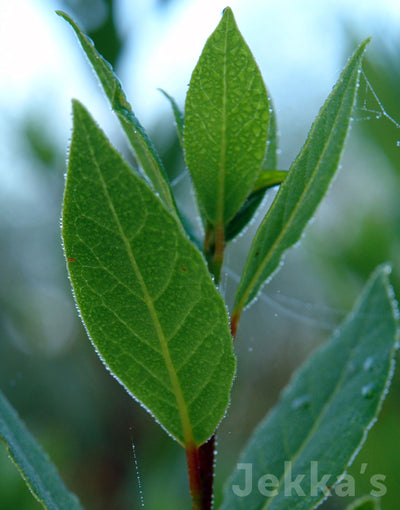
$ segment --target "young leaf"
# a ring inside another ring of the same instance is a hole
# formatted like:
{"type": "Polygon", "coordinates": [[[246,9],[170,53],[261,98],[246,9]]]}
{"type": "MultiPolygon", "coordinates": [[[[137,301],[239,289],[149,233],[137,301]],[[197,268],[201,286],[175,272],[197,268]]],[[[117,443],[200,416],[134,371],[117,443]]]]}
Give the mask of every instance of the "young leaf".
{"type": "Polygon", "coordinates": [[[265,154],[269,120],[269,107],[267,93],[260,72],[248,47],[238,29],[230,8],[226,8],[219,25],[207,41],[192,75],[186,100],[185,111],[185,129],[184,138],[186,161],[200,202],[210,223],[214,225],[224,226],[232,219],[249,194],[258,175],[265,154]]]}
{"type": "Polygon", "coordinates": [[[183,114],[180,110],[174,98],[162,89],[159,89],[162,94],[168,99],[171,105],[174,114],[175,124],[176,124],[178,139],[183,150],[184,147],[183,139],[184,135],[184,118],[183,114]]]}
{"type": "Polygon", "coordinates": [[[42,505],[46,510],[83,510],[77,497],[66,488],[57,471],[47,455],[35,440],[0,390],[0,436],[6,443],[10,458],[16,466],[33,495],[42,505]]]}
{"type": "Polygon", "coordinates": [[[86,55],[99,79],[102,86],[111,104],[113,110],[116,114],[142,167],[157,193],[171,211],[176,211],[176,207],[173,195],[169,185],[168,179],[159,155],[144,129],[134,114],[130,105],[126,98],[121,85],[111,66],[97,51],[92,41],[84,34],[73,20],[65,13],[61,11],[56,12],[67,21],[74,30],[86,55]]]}
{"type": "Polygon", "coordinates": [[[381,506],[380,508],[379,502],[377,499],[370,496],[365,496],[365,497],[358,499],[353,503],[346,508],[346,510],[380,510],[381,506]]]}
{"type": "Polygon", "coordinates": [[[295,508],[310,510],[316,507],[328,494],[327,486],[333,487],[357,454],[376,418],[388,389],[394,368],[394,360],[397,326],[391,288],[388,283],[388,267],[380,267],[371,277],[354,310],[328,343],[318,350],[300,369],[284,392],[279,403],[259,426],[247,446],[236,470],[226,487],[225,500],[221,510],[291,510],[295,508]],[[245,467],[252,470],[252,489],[241,495],[239,489],[244,490],[243,475],[245,467]],[[271,485],[266,489],[267,478],[263,475],[272,475],[273,493],[271,485]],[[302,481],[295,488],[289,484],[295,480],[302,481]]]}
{"type": "Polygon", "coordinates": [[[289,174],[280,188],[275,200],[261,224],[254,239],[236,295],[234,315],[238,316],[244,307],[255,298],[264,283],[276,270],[285,251],[298,241],[304,228],[315,213],[316,209],[326,192],[339,163],[349,126],[355,99],[363,54],[368,40],[361,44],[349,61],[340,78],[321,110],[311,129],[304,146],[289,170],[289,174]]]}
{"type": "Polygon", "coordinates": [[[288,174],[288,172],[280,170],[263,170],[260,173],[254,185],[253,190],[239,211],[226,227],[225,235],[226,241],[230,241],[240,233],[251,220],[264,197],[267,189],[281,184],[288,174]]]}
{"type": "Polygon", "coordinates": [[[277,123],[275,109],[271,100],[269,98],[270,114],[269,127],[267,141],[267,147],[265,157],[262,164],[261,170],[275,170],[277,167],[278,137],[277,128],[277,123]]]}
{"type": "Polygon", "coordinates": [[[264,170],[260,172],[260,173],[254,185],[252,193],[259,192],[257,191],[265,190],[270,188],[281,184],[288,175],[288,171],[282,170],[264,170]]]}
{"type": "Polygon", "coordinates": [[[212,435],[227,408],[235,364],[225,305],[209,274],[202,256],[181,230],[177,221],[143,180],[134,173],[112,146],[81,104],[74,101],[74,124],[63,209],[63,239],[70,277],[79,309],[89,335],[104,363],[131,394],[143,404],[179,443],[200,445],[212,435]]]}

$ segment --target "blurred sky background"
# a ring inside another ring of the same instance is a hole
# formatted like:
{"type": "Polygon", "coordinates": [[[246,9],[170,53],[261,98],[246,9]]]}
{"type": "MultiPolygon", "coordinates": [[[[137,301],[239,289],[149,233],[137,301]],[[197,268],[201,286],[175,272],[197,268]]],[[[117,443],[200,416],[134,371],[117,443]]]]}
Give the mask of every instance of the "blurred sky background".
{"type": "MultiPolygon", "coordinates": [[[[146,509],[189,508],[184,459],[175,446],[109,376],[99,362],[84,333],[73,304],[60,243],[59,223],[67,149],[71,126],[71,97],[83,102],[123,154],[127,152],[119,127],[70,27],[54,13],[59,8],[73,16],[113,64],[137,116],[153,137],[173,178],[184,172],[169,105],[157,89],[162,88],[175,97],[182,110],[191,73],[207,38],[218,23],[226,0],[0,0],[0,386],[59,464],[70,486],[79,494],[88,509],[122,510],[140,507],[131,443],[135,441],[146,509]]],[[[295,366],[339,324],[376,264],[391,261],[395,291],[400,291],[400,113],[400,7],[398,0],[231,0],[236,20],[260,67],[276,109],[280,136],[279,168],[287,169],[301,147],[311,124],[356,45],[372,35],[361,79],[360,95],[341,171],[301,244],[288,254],[284,267],[242,321],[237,348],[240,360],[231,411],[221,428],[217,475],[217,502],[220,498],[221,484],[252,428],[274,402],[295,366]],[[379,99],[375,98],[365,75],[379,99]]],[[[381,503],[383,510],[396,510],[400,495],[394,474],[400,471],[399,417],[399,385],[397,377],[382,419],[372,433],[365,457],[374,472],[387,472],[391,490],[381,503]]],[[[0,510],[38,508],[0,449],[0,510]]],[[[254,228],[229,249],[223,290],[229,304],[254,228]]],[[[175,186],[178,198],[184,205],[192,198],[187,177],[175,186]]],[[[342,509],[345,503],[331,500],[325,508],[342,509]]],[[[359,492],[369,490],[360,478],[359,492]]],[[[275,195],[271,191],[264,210],[275,195]]]]}

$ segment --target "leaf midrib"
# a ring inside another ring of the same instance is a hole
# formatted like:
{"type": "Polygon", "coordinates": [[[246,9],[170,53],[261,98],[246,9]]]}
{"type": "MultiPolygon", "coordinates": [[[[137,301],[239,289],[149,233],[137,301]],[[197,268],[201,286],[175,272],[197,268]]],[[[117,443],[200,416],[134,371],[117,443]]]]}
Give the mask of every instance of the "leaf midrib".
{"type": "MultiPolygon", "coordinates": [[[[93,150],[90,138],[90,135],[83,122],[83,128],[87,141],[87,145],[95,167],[109,207],[124,245],[132,267],[143,293],[143,297],[154,324],[157,336],[160,343],[161,349],[176,400],[181,421],[185,444],[188,445],[194,444],[193,434],[188,413],[181,386],[169,353],[168,348],[167,341],[160,324],[154,304],[138,266],[130,245],[116,212],[100,167],[97,162],[96,156],[93,150]]],[[[178,438],[175,439],[184,446],[178,438]]]]}
{"type": "Polygon", "coordinates": [[[217,211],[217,225],[224,225],[224,209],[225,211],[224,202],[225,194],[226,160],[226,148],[227,144],[226,137],[226,124],[227,120],[226,116],[227,98],[227,50],[228,44],[229,22],[229,18],[228,16],[226,23],[224,46],[224,57],[222,79],[223,88],[222,103],[221,145],[219,167],[219,174],[217,211]]]}
{"type": "MultiPolygon", "coordinates": [[[[275,247],[279,244],[286,234],[290,227],[293,220],[309,189],[313,183],[321,162],[330,143],[333,131],[336,126],[344,101],[344,97],[346,94],[347,90],[346,90],[335,118],[331,131],[331,133],[326,142],[316,165],[315,164],[315,169],[297,203],[289,217],[286,223],[286,227],[278,236],[271,246],[267,254],[267,255],[261,263],[247,287],[248,290],[244,293],[242,298],[235,307],[235,310],[242,310],[246,304],[247,300],[263,271],[271,258],[271,254],[275,251],[275,247]]],[[[300,160],[306,148],[305,145],[293,165],[294,165],[300,160]]],[[[317,121],[312,128],[309,138],[310,140],[318,123],[317,121]]],[[[329,105],[326,103],[321,111],[321,116],[325,111],[329,105]]],[[[285,180],[281,188],[289,185],[288,180],[285,180]]],[[[355,71],[352,72],[352,77],[355,71]]]]}

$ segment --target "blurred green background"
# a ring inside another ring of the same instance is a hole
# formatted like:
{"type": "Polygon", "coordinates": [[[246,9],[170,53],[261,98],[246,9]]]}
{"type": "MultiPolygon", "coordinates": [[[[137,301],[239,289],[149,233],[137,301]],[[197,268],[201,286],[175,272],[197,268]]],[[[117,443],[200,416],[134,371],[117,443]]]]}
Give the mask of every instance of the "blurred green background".
{"type": "MultiPolygon", "coordinates": [[[[344,317],[374,267],[387,260],[393,264],[392,281],[397,297],[400,293],[400,129],[400,59],[399,18],[389,16],[385,2],[367,15],[363,10],[367,2],[350,2],[353,13],[336,3],[334,20],[325,18],[317,1],[301,2],[301,19],[296,12],[275,19],[276,12],[299,8],[300,3],[288,0],[268,10],[267,3],[231,1],[240,28],[242,17],[247,23],[244,34],[256,56],[277,107],[277,116],[281,131],[280,168],[287,168],[302,144],[312,120],[356,44],[371,33],[374,37],[365,61],[355,116],[340,172],[300,245],[288,253],[284,266],[243,317],[236,348],[239,361],[230,410],[219,431],[216,477],[216,507],[221,498],[222,484],[254,426],[274,403],[296,366],[319,344],[323,343],[344,317]],[[315,28],[315,38],[306,42],[307,25],[315,28]],[[300,66],[311,60],[312,73],[300,66]],[[364,13],[355,24],[358,8],[364,13]],[[336,61],[326,60],[334,53],[336,61]],[[281,31],[277,41],[274,31],[281,31]]],[[[44,77],[45,85],[21,103],[10,96],[0,101],[1,177],[0,206],[0,387],[53,459],[67,483],[88,510],[124,510],[140,508],[168,510],[190,508],[184,453],[105,370],[88,340],[74,307],[61,248],[59,224],[69,117],[58,116],[48,96],[57,85],[44,77]]],[[[134,60],[147,50],[140,47],[146,27],[153,27],[152,35],[186,11],[193,24],[195,11],[217,22],[221,9],[211,2],[172,0],[118,2],[113,0],[37,1],[38,11],[53,14],[54,9],[64,9],[74,16],[94,40],[98,49],[132,85],[141,80],[134,60]],[[129,21],[121,14],[129,3],[129,21]]],[[[349,473],[355,476],[357,496],[371,491],[370,477],[376,473],[386,475],[387,494],[382,499],[382,510],[397,510],[400,497],[400,374],[396,374],[379,420],[349,473]]],[[[193,199],[168,106],[155,104],[145,120],[175,186],[178,200],[188,211],[193,199]]],[[[25,510],[39,508],[7,457],[5,446],[0,443],[0,510],[25,510]]],[[[94,96],[95,117],[105,119],[115,144],[126,154],[125,144],[114,124],[82,56],[71,61],[80,68],[72,68],[67,54],[56,58],[77,76],[78,83],[90,85],[86,97],[94,96]]],[[[229,305],[254,231],[254,225],[228,251],[223,290],[229,305]]],[[[53,38],[71,36],[66,45],[79,55],[78,44],[58,19],[53,38]]],[[[341,510],[349,501],[341,498],[329,498],[322,508],[341,510]]],[[[182,73],[186,80],[173,90],[182,106],[189,75],[182,73]]],[[[149,58],[146,64],[156,77],[160,60],[149,58]]],[[[182,31],[180,46],[190,46],[190,30],[182,31]]],[[[65,104],[69,105],[71,89],[59,90],[65,104]]],[[[142,105],[131,97],[134,108],[141,112],[142,105]]],[[[272,191],[263,207],[267,208],[274,196],[272,191]]],[[[14,46],[1,50],[13,56],[14,46]]],[[[153,40],[147,47],[155,56],[153,40]]],[[[193,66],[199,49],[193,48],[193,66]]],[[[8,70],[2,65],[3,83],[8,70]]],[[[0,14],[8,8],[2,0],[0,14]]],[[[177,67],[181,56],[175,55],[177,67]]]]}

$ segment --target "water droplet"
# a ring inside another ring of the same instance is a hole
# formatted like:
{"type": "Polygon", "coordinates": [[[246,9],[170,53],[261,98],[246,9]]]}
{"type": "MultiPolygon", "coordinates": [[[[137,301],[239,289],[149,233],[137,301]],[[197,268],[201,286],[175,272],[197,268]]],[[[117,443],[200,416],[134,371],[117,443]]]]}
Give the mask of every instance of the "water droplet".
{"type": "Polygon", "coordinates": [[[369,383],[365,385],[362,388],[361,392],[362,396],[368,399],[371,399],[374,395],[377,389],[375,384],[373,383],[369,383]]]}
{"type": "MultiPolygon", "coordinates": [[[[355,367],[353,362],[350,362],[348,368],[349,373],[351,374],[355,372],[355,367]]],[[[339,335],[340,334],[340,330],[338,329],[339,330],[335,330],[337,331],[336,335],[339,335]]]]}
{"type": "Polygon", "coordinates": [[[302,407],[309,407],[310,403],[310,396],[307,394],[305,394],[301,396],[294,399],[291,405],[292,409],[298,409],[302,407]]]}
{"type": "Polygon", "coordinates": [[[253,352],[253,347],[249,347],[248,350],[248,352],[253,352]]]}
{"type": "Polygon", "coordinates": [[[400,140],[398,140],[396,144],[398,148],[399,146],[400,148],[400,140]]]}
{"type": "Polygon", "coordinates": [[[363,365],[364,370],[370,372],[374,370],[375,368],[375,360],[373,356],[367,357],[363,365]]]}
{"type": "Polygon", "coordinates": [[[278,317],[278,313],[274,313],[274,316],[275,318],[278,317]]]}

